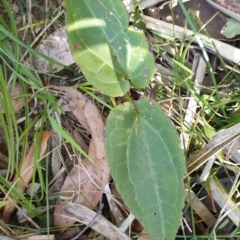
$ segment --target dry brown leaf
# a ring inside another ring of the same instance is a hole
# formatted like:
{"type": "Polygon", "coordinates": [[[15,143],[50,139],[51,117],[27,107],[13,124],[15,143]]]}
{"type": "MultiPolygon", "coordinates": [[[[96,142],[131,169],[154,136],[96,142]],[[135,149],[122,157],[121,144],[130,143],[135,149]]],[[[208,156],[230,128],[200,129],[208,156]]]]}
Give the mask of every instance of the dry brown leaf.
{"type": "Polygon", "coordinates": [[[139,240],[152,240],[147,233],[145,229],[144,228],[141,232],[141,235],[136,239],[139,240]]]}
{"type": "MultiPolygon", "coordinates": [[[[38,51],[47,56],[68,66],[74,63],[75,62],[69,49],[69,45],[67,39],[66,33],[66,29],[67,28],[63,27],[57,30],[50,35],[47,39],[38,46],[37,51],[38,51]]],[[[51,62],[44,59],[37,55],[35,56],[34,56],[30,65],[33,65],[35,69],[42,70],[40,71],[48,72],[54,70],[55,72],[59,71],[63,69],[63,67],[56,64],[52,64],[51,62]]]]}
{"type": "MultiPolygon", "coordinates": [[[[34,162],[35,144],[33,143],[30,148],[29,151],[25,157],[24,161],[21,167],[20,173],[20,177],[17,175],[15,175],[12,182],[17,184],[15,185],[19,192],[23,193],[25,190],[32,177],[33,171],[34,162]]],[[[46,131],[41,132],[43,133],[38,133],[36,137],[36,144],[41,146],[40,153],[40,157],[41,159],[44,155],[46,151],[47,147],[47,142],[49,138],[53,133],[54,132],[46,131]]],[[[12,202],[12,203],[4,207],[2,215],[2,219],[5,223],[9,222],[9,218],[15,209],[16,202],[12,202]]]]}
{"type": "MultiPolygon", "coordinates": [[[[95,207],[100,200],[105,186],[109,182],[110,170],[105,155],[103,134],[104,130],[104,124],[100,114],[97,108],[93,102],[77,90],[70,87],[62,87],[57,89],[67,92],[68,105],[79,122],[83,127],[91,133],[92,140],[91,138],[88,154],[90,158],[94,160],[94,165],[88,159],[84,159],[80,164],[74,166],[70,173],[66,178],[64,183],[60,191],[61,192],[74,196],[72,200],[75,204],[83,205],[89,208],[95,207]]],[[[58,215],[69,215],[64,209],[65,205],[58,198],[55,209],[54,221],[55,225],[65,225],[74,223],[74,220],[60,217],[58,215]]]]}
{"type": "Polygon", "coordinates": [[[88,152],[89,150],[89,148],[82,136],[80,134],[78,130],[79,129],[74,129],[73,134],[75,140],[81,147],[85,152],[88,152]]]}

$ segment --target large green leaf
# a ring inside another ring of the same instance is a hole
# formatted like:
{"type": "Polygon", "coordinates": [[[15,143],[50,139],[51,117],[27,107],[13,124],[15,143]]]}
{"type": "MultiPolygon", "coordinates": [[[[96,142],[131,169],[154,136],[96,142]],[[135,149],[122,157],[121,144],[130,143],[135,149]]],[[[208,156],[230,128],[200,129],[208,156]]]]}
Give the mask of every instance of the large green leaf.
{"type": "Polygon", "coordinates": [[[185,162],[182,152],[179,147],[179,138],[176,131],[166,115],[162,111],[158,105],[144,98],[134,104],[126,103],[118,106],[112,110],[108,118],[105,135],[105,147],[107,158],[109,162],[113,177],[116,183],[117,188],[125,203],[131,210],[138,220],[140,220],[147,231],[154,240],[173,239],[179,226],[184,200],[184,193],[183,178],[185,171],[185,162]]]}
{"type": "Polygon", "coordinates": [[[130,88],[130,79],[132,84],[136,88],[144,88],[149,82],[154,73],[155,68],[153,55],[149,52],[147,43],[143,32],[135,30],[131,27],[128,27],[128,14],[121,0],[116,0],[112,1],[106,0],[65,0],[66,12],[67,32],[70,48],[74,58],[81,68],[88,81],[94,85],[100,92],[113,96],[120,96],[125,94],[130,88]]]}

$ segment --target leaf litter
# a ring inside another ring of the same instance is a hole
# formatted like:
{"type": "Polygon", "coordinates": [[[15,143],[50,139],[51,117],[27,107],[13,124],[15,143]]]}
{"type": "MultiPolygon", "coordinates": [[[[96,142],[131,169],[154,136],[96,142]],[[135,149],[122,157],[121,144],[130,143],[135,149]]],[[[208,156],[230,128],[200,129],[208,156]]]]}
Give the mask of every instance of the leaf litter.
{"type": "MultiPolygon", "coordinates": [[[[228,149],[225,152],[227,156],[228,154],[230,159],[233,154],[237,160],[235,160],[238,164],[239,162],[239,152],[237,147],[236,147],[233,149],[231,148],[231,144],[227,145],[228,149]]],[[[216,182],[212,181],[211,183],[215,190],[219,192],[219,195],[216,196],[216,199],[221,198],[225,194],[225,190],[223,193],[223,189],[215,186],[213,185],[217,185],[216,182]]],[[[84,170],[85,165],[83,166],[79,163],[76,164],[77,167],[77,171],[82,173],[84,170]]],[[[215,141],[210,142],[209,147],[212,143],[212,147],[213,146],[217,145],[217,141],[213,140],[215,141]]],[[[219,32],[220,28],[215,28],[214,31],[216,31],[215,34],[219,34],[219,32]]],[[[209,150],[211,156],[211,154],[216,155],[216,152],[218,151],[213,151],[209,150]]],[[[199,200],[203,203],[202,199],[198,199],[197,200],[197,196],[194,196],[194,199],[198,201],[199,200]]],[[[238,168],[237,167],[237,166],[232,166],[237,173],[238,168]]],[[[85,179],[90,178],[88,174],[85,174],[85,179]]],[[[89,172],[90,170],[92,174],[93,172],[93,168],[89,167],[89,172]]],[[[209,209],[211,209],[208,205],[204,203],[207,207],[209,209]]],[[[200,219],[203,219],[204,217],[205,216],[200,216],[200,219]]],[[[76,188],[75,187],[74,191],[77,190],[77,191],[80,189],[76,188]]],[[[230,168],[231,167],[226,164],[224,162],[224,164],[230,168]]],[[[69,180],[69,183],[73,184],[72,181],[69,180]]],[[[63,213],[69,215],[68,212],[65,212],[63,213]]],[[[62,60],[64,64],[64,58],[60,59],[62,60]]],[[[202,154],[199,155],[203,156],[204,155],[203,151],[202,154]]],[[[232,201],[230,201],[227,199],[228,202],[232,203],[232,201]]],[[[80,181],[76,181],[79,185],[80,181]]],[[[208,9],[209,8],[205,8],[206,12],[208,9]]],[[[87,161],[85,158],[83,162],[87,161]]],[[[224,208],[224,202],[222,203],[224,208]]],[[[3,131],[0,131],[0,135],[1,133],[3,131]]],[[[0,138],[0,143],[1,141],[1,136],[0,138]]],[[[208,224],[206,225],[212,225],[210,224],[206,223],[208,224]]],[[[5,155],[4,158],[6,160],[5,155]]],[[[73,175],[75,174],[73,171],[73,175]]],[[[236,220],[236,224],[238,223],[236,220]]],[[[207,151],[205,152],[208,152],[208,148],[207,151]]],[[[90,131],[89,128],[88,131],[90,131]]],[[[228,196],[225,197],[228,198],[228,196]]],[[[93,207],[92,204],[91,207],[93,207]]],[[[194,209],[193,209],[194,211],[196,210],[194,209]]],[[[6,166],[6,161],[5,163],[6,166]]],[[[200,169],[199,167],[198,170],[200,169]]],[[[83,184],[85,187],[84,183],[83,184]]],[[[100,187],[98,190],[99,191],[100,187]]],[[[191,228],[191,223],[190,226],[191,228]]],[[[0,238],[2,237],[1,235],[0,238]]]]}
{"type": "MultiPolygon", "coordinates": [[[[15,186],[19,192],[23,193],[26,189],[33,176],[33,171],[35,162],[36,146],[40,145],[40,149],[39,158],[40,159],[44,156],[47,148],[47,144],[49,137],[54,133],[52,132],[48,131],[44,131],[36,134],[36,143],[33,143],[30,148],[25,158],[21,167],[20,173],[15,175],[12,181],[15,186]]],[[[16,200],[11,199],[11,195],[6,198],[12,200],[10,201],[11,203],[4,207],[1,218],[3,222],[8,223],[12,214],[16,208],[16,200]]]]}
{"type": "MultiPolygon", "coordinates": [[[[103,121],[98,109],[92,101],[74,88],[68,87],[58,87],[59,90],[66,92],[66,96],[68,101],[68,105],[75,117],[84,128],[90,132],[91,136],[88,155],[94,161],[94,165],[86,158],[79,162],[73,165],[73,168],[67,176],[60,190],[60,193],[74,194],[72,201],[73,203],[85,206],[92,209],[96,206],[101,199],[103,194],[105,185],[108,184],[110,176],[110,171],[105,154],[103,137],[104,125],[103,121]]],[[[58,199],[55,207],[54,218],[54,224],[60,226],[71,224],[75,222],[75,221],[68,218],[64,218],[59,215],[70,215],[65,210],[65,205],[61,204],[61,200],[58,199]]]]}

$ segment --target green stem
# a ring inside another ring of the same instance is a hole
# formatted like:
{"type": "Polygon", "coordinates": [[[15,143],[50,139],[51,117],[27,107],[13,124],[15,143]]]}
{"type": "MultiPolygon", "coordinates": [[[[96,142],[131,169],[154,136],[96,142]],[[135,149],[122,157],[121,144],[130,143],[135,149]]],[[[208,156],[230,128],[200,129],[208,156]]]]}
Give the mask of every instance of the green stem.
{"type": "Polygon", "coordinates": [[[124,95],[127,101],[132,103],[134,107],[136,113],[139,114],[139,112],[134,100],[133,100],[128,92],[124,95]]]}

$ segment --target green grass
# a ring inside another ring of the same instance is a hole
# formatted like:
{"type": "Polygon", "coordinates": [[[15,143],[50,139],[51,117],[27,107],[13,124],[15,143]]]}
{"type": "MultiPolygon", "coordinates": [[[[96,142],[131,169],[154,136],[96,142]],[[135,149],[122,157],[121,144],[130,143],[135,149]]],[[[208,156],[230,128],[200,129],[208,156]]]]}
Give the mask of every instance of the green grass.
{"type": "MultiPolygon", "coordinates": [[[[44,161],[36,161],[34,174],[32,182],[36,181],[40,182],[41,188],[40,192],[32,197],[27,197],[10,184],[10,180],[15,174],[19,174],[19,167],[22,163],[30,145],[34,141],[34,137],[39,130],[53,128],[63,137],[62,145],[66,143],[79,153],[86,155],[64,126],[60,115],[62,111],[57,98],[44,82],[49,83],[56,73],[43,73],[25,64],[32,55],[38,55],[50,62],[58,64],[76,76],[80,76],[78,70],[55,61],[35,51],[38,41],[32,46],[31,45],[35,40],[30,30],[38,27],[49,26],[46,30],[47,35],[53,31],[50,24],[63,25],[64,17],[60,15],[62,8],[62,1],[55,1],[50,4],[49,14],[35,2],[36,8],[46,16],[40,20],[34,18],[30,24],[18,29],[15,18],[7,1],[1,1],[7,13],[8,19],[0,18],[0,121],[5,139],[7,148],[5,152],[9,159],[7,177],[0,176],[0,188],[3,196],[8,196],[12,199],[17,199],[20,206],[29,210],[33,216],[32,221],[41,223],[39,230],[33,225],[19,226],[15,221],[13,225],[1,225],[5,233],[17,228],[20,232],[15,234],[19,237],[31,233],[36,234],[41,232],[49,235],[56,230],[51,223],[51,215],[48,209],[53,196],[49,195],[51,172],[49,165],[51,158],[48,153],[44,161]],[[23,99],[23,106],[19,113],[15,112],[12,99],[23,99]],[[47,210],[43,216],[34,211],[36,206],[46,206],[47,210]],[[38,105],[42,101],[45,107],[39,108],[37,114],[31,113],[35,101],[38,105]],[[10,93],[18,83],[22,91],[16,96],[12,97],[10,93]],[[25,116],[22,121],[18,124],[19,116],[25,116]],[[54,19],[55,15],[59,18],[54,19]]],[[[213,133],[240,122],[239,111],[239,104],[240,88],[236,87],[226,92],[222,91],[221,84],[225,84],[226,78],[230,81],[239,81],[239,76],[235,70],[239,66],[227,67],[228,63],[217,53],[217,57],[223,70],[224,77],[219,84],[216,80],[216,76],[208,58],[204,44],[199,38],[199,43],[206,61],[208,73],[213,83],[213,88],[204,94],[198,94],[191,80],[193,73],[191,69],[185,65],[192,42],[187,42],[184,34],[181,40],[160,33],[153,32],[164,42],[160,44],[152,44],[159,61],[164,64],[168,61],[164,59],[165,46],[169,46],[177,53],[172,57],[171,65],[166,64],[174,77],[162,74],[166,79],[171,80],[168,85],[160,84],[153,97],[155,101],[159,102],[172,119],[180,133],[186,132],[190,137],[190,143],[184,149],[187,157],[194,153],[210,140],[208,133],[209,128],[213,133]],[[184,121],[185,109],[182,107],[187,98],[186,91],[188,91],[198,104],[197,114],[194,124],[188,129],[184,121]]],[[[76,88],[87,94],[100,108],[108,111],[118,104],[118,99],[100,95],[92,86],[85,82],[76,84],[76,88]]],[[[214,226],[214,230],[210,231],[206,236],[198,235],[194,229],[194,219],[192,219],[193,234],[178,234],[176,239],[214,239],[216,229],[221,227],[221,224],[214,226]]],[[[214,165],[210,172],[210,177],[215,177],[223,171],[225,164],[221,162],[219,166],[214,165]]],[[[198,32],[194,26],[194,19],[184,9],[182,5],[187,21],[196,36],[198,32]]],[[[217,235],[216,239],[222,239],[240,236],[240,228],[235,228],[229,236],[217,235]]],[[[186,185],[195,192],[194,186],[197,182],[197,178],[192,177],[186,185]]],[[[24,12],[26,8],[25,1],[20,1],[20,11],[24,12]]],[[[233,187],[232,195],[240,190],[237,181],[233,187]]],[[[157,82],[152,82],[145,91],[148,94],[157,82]]],[[[189,205],[187,209],[193,218],[195,214],[189,205]]],[[[10,199],[3,197],[0,202],[1,205],[10,199]]],[[[206,191],[207,187],[203,186],[197,194],[206,191]]],[[[137,93],[144,94],[144,89],[137,93]]],[[[217,213],[216,217],[220,218],[221,214],[217,213]]],[[[50,147],[47,152],[51,153],[50,147]]]]}
{"type": "MultiPolygon", "coordinates": [[[[33,142],[35,134],[43,129],[51,129],[49,122],[49,109],[42,109],[35,115],[31,113],[30,105],[33,106],[33,102],[38,103],[42,101],[51,106],[51,111],[60,109],[56,99],[44,86],[38,72],[34,69],[27,66],[21,59],[20,53],[41,54],[28,46],[29,41],[33,41],[34,39],[27,39],[25,43],[20,38],[15,21],[13,14],[7,1],[2,1],[7,12],[9,19],[0,18],[0,34],[1,38],[0,43],[0,93],[0,103],[1,108],[0,115],[0,120],[3,130],[7,147],[6,152],[9,160],[8,165],[8,172],[6,178],[1,176],[0,177],[1,190],[5,196],[9,196],[6,200],[10,200],[17,199],[20,206],[28,210],[32,215],[43,222],[47,229],[40,232],[49,232],[50,223],[49,210],[47,210],[45,216],[39,215],[35,209],[35,206],[44,204],[48,209],[49,201],[48,202],[49,182],[48,178],[50,170],[48,167],[48,156],[43,164],[38,160],[34,165],[34,174],[32,180],[33,184],[37,180],[41,186],[41,192],[30,198],[25,196],[21,193],[6,180],[11,180],[15,174],[19,175],[19,170],[27,152],[31,142],[33,142]],[[20,85],[22,93],[18,93],[14,98],[23,100],[23,106],[20,112],[15,112],[13,102],[13,98],[10,94],[11,90],[15,88],[16,84],[20,85]],[[23,119],[20,124],[17,122],[20,115],[23,119]]],[[[28,233],[29,230],[20,227],[20,235],[28,233]]],[[[32,26],[30,25],[25,27],[26,35],[31,31],[32,26]]],[[[2,228],[7,232],[7,226],[3,224],[2,228]]],[[[30,54],[25,54],[25,62],[27,57],[30,54]]],[[[38,157],[38,151],[36,151],[36,160],[38,157]]],[[[35,232],[34,228],[30,231],[35,232]]]]}
{"type": "MultiPolygon", "coordinates": [[[[239,123],[239,117],[233,117],[232,114],[239,109],[239,88],[229,88],[227,92],[223,92],[221,87],[222,83],[224,85],[227,79],[231,82],[235,77],[235,81],[239,81],[239,77],[233,69],[238,69],[237,65],[227,68],[228,63],[226,63],[217,51],[216,57],[218,58],[225,75],[221,82],[217,83],[216,76],[210,63],[208,55],[200,38],[197,40],[200,46],[207,65],[207,71],[212,80],[213,86],[207,93],[199,95],[196,91],[192,81],[191,82],[192,72],[185,64],[192,43],[185,39],[186,36],[183,33],[183,38],[179,40],[153,31],[157,39],[159,36],[164,39],[163,44],[155,44],[155,50],[162,58],[164,60],[163,52],[167,44],[173,48],[176,54],[172,56],[173,59],[170,65],[174,76],[171,81],[171,85],[161,87],[155,96],[161,104],[163,99],[168,99],[170,104],[167,105],[168,109],[165,110],[177,125],[177,127],[181,133],[186,132],[190,138],[190,144],[184,147],[187,157],[199,149],[210,140],[208,132],[216,132],[224,128],[232,126],[237,123],[239,123]],[[189,129],[184,123],[184,118],[185,112],[182,108],[183,102],[187,100],[187,97],[182,89],[186,89],[196,101],[198,106],[196,117],[192,126],[189,129]],[[168,92],[170,88],[173,92],[168,92]]],[[[195,213],[191,210],[192,216],[192,224],[193,230],[192,235],[187,234],[179,235],[176,238],[193,239],[212,239],[215,237],[219,239],[234,237],[240,237],[240,232],[236,228],[228,235],[216,235],[216,230],[222,228],[222,224],[218,223],[214,226],[213,230],[204,236],[199,235],[194,229],[194,219],[195,213]]],[[[182,7],[188,23],[195,36],[197,36],[198,32],[195,27],[194,21],[180,1],[179,2],[180,6],[182,7]]],[[[219,166],[214,165],[210,172],[209,178],[219,175],[225,165],[223,163],[219,166]]],[[[197,178],[192,177],[188,184],[189,190],[196,184],[197,178]]],[[[237,188],[239,184],[235,183],[233,186],[232,194],[238,192],[237,188]]],[[[223,213],[215,215],[220,218],[223,213]]],[[[208,188],[202,188],[203,193],[208,188]]],[[[220,183],[219,177],[215,180],[220,183]]],[[[228,176],[233,173],[227,172],[228,176]]],[[[166,109],[166,104],[162,104],[166,109]]],[[[235,169],[239,169],[238,164],[235,169]]],[[[170,74],[167,78],[171,78],[170,74]]],[[[231,199],[230,194],[228,199],[231,199]]],[[[209,34],[205,32],[208,37],[209,34]]],[[[192,209],[191,204],[189,207],[192,209]]]]}

